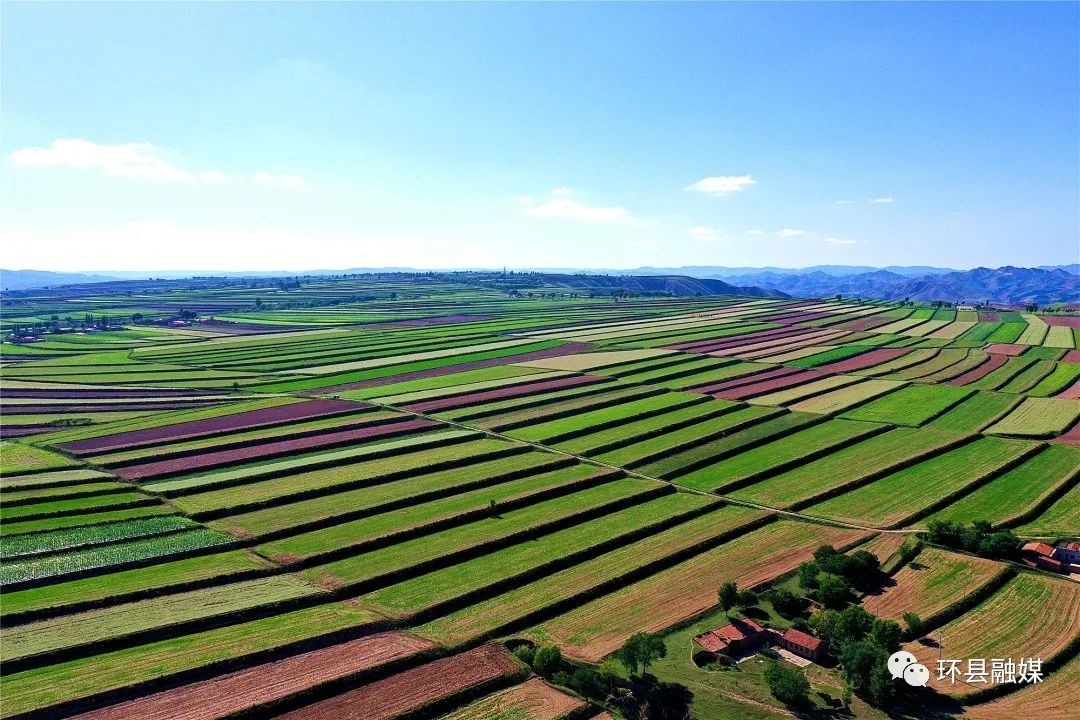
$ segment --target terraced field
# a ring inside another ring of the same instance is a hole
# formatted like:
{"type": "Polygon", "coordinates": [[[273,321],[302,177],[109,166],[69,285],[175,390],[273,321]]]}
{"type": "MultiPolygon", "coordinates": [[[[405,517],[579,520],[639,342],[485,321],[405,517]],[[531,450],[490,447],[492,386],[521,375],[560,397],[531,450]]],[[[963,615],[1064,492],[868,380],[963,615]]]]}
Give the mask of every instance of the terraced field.
{"type": "MultiPolygon", "coordinates": [[[[1080,536],[1080,409],[1076,337],[1061,316],[863,302],[731,297],[612,297],[527,288],[511,293],[469,281],[413,278],[302,279],[283,308],[276,288],[34,296],[18,309],[48,318],[81,303],[162,324],[4,345],[0,503],[0,717],[264,717],[602,718],[619,709],[605,697],[581,696],[563,675],[541,678],[506,651],[504,640],[557,646],[576,662],[601,663],[636,632],[660,632],[717,609],[717,589],[731,579],[742,589],[785,583],[820,544],[869,548],[887,560],[932,519],[990,522],[1025,536],[1080,536]],[[179,310],[194,309],[194,324],[167,325],[179,310]]],[[[1077,634],[1075,582],[926,546],[862,603],[880,617],[897,618],[912,609],[941,626],[956,652],[1003,652],[1006,639],[1050,658],[1077,634]],[[974,592],[979,603],[955,611],[974,592]]],[[[1054,711],[1068,666],[1049,675],[1044,694],[1032,687],[970,709],[996,713],[1021,696],[1054,711]]],[[[770,715],[737,682],[728,702],[770,715]]],[[[842,688],[838,669],[811,670],[827,687],[842,688]]],[[[695,706],[703,720],[716,705],[712,696],[695,706]]],[[[759,607],[765,623],[785,622],[759,607]]]]}

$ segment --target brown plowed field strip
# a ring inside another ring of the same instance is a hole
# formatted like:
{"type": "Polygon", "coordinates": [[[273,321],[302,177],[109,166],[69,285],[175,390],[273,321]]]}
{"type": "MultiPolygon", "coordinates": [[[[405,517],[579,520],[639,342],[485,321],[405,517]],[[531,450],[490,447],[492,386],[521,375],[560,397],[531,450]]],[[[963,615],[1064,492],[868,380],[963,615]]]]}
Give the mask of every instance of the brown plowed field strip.
{"type": "Polygon", "coordinates": [[[510,689],[498,692],[444,717],[443,720],[556,720],[584,707],[585,702],[560,691],[538,678],[533,678],[510,689]]]}
{"type": "Polygon", "coordinates": [[[269,702],[282,699],[320,684],[379,666],[434,647],[430,641],[401,632],[384,632],[207,680],[133,700],[77,716],[75,720],[126,720],[133,717],[142,720],[171,720],[178,717],[187,720],[215,720],[269,702]]]}
{"type": "Polygon", "coordinates": [[[499,645],[486,645],[461,654],[440,659],[281,716],[282,720],[388,720],[483,683],[518,672],[522,667],[499,645]]]}

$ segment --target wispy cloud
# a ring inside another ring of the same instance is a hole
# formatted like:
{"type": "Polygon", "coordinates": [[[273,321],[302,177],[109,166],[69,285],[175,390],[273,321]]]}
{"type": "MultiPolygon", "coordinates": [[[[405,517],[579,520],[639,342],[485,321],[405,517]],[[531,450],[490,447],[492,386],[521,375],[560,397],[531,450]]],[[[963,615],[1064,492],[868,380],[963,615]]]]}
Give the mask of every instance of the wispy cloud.
{"type": "Polygon", "coordinates": [[[305,181],[302,177],[292,174],[275,174],[265,171],[257,171],[254,175],[254,179],[257,184],[266,187],[280,187],[296,189],[304,186],[305,181]]]}
{"type": "Polygon", "coordinates": [[[889,196],[883,196],[879,197],[873,198],[867,201],[872,204],[890,204],[894,202],[893,197],[889,196]]]}
{"type": "Polygon", "coordinates": [[[761,229],[747,229],[744,234],[751,236],[760,236],[764,234],[764,231],[761,229]]]}
{"type": "Polygon", "coordinates": [[[600,206],[588,205],[569,198],[573,191],[566,187],[556,187],[549,191],[550,199],[541,202],[530,196],[522,196],[517,199],[518,204],[525,207],[524,213],[529,216],[543,218],[571,219],[589,222],[608,222],[634,219],[629,211],[622,206],[600,206]]]}
{"type": "Polygon", "coordinates": [[[706,177],[692,184],[685,189],[689,191],[700,192],[716,196],[723,196],[741,191],[758,183],[749,175],[742,176],[714,176],[706,177]]]}
{"type": "Polygon", "coordinates": [[[832,237],[825,237],[824,242],[830,245],[849,245],[856,244],[858,241],[854,239],[843,239],[832,237]]]}
{"type": "Polygon", "coordinates": [[[214,170],[198,174],[181,169],[171,164],[163,158],[161,150],[150,143],[145,142],[105,145],[82,139],[56,139],[47,147],[28,147],[14,151],[11,156],[13,162],[24,167],[43,168],[64,167],[100,171],[110,176],[161,181],[189,181],[218,182],[225,177],[214,170]]]}
{"type": "Polygon", "coordinates": [[[841,199],[843,200],[839,200],[835,201],[835,204],[840,205],[851,205],[855,204],[855,200],[845,199],[841,199]]]}
{"type": "Polygon", "coordinates": [[[687,231],[689,235],[697,239],[711,241],[719,240],[722,236],[722,232],[717,228],[706,226],[696,226],[688,229],[687,231]]]}
{"type": "Polygon", "coordinates": [[[785,228],[777,231],[777,236],[784,238],[790,238],[808,235],[808,231],[800,229],[785,228]]]}

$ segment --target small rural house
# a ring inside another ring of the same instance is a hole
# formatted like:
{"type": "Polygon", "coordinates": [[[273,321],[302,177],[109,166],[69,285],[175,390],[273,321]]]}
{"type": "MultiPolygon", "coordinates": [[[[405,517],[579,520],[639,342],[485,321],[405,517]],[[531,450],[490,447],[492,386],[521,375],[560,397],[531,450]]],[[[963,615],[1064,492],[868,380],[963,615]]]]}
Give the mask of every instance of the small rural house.
{"type": "Polygon", "coordinates": [[[822,640],[806,633],[792,628],[787,630],[783,634],[773,633],[776,637],[775,644],[799,656],[816,662],[820,661],[825,651],[825,645],[822,640]]]}
{"type": "Polygon", "coordinates": [[[746,619],[735,619],[731,624],[706,632],[695,637],[694,641],[705,650],[714,654],[725,654],[732,655],[739,654],[753,650],[760,646],[766,638],[766,632],[764,628],[752,620],[746,619]]]}

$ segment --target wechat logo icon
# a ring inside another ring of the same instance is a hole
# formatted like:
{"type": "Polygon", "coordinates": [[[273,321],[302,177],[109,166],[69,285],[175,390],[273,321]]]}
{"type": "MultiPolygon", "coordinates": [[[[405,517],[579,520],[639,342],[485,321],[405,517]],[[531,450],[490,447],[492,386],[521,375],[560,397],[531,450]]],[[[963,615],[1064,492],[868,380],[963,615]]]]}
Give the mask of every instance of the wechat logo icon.
{"type": "Polygon", "coordinates": [[[930,671],[926,666],[916,662],[916,657],[907,651],[897,651],[891,655],[887,662],[888,669],[894,679],[903,678],[908,685],[915,687],[927,685],[930,675],[930,671]]]}

